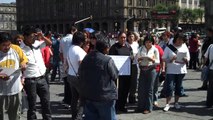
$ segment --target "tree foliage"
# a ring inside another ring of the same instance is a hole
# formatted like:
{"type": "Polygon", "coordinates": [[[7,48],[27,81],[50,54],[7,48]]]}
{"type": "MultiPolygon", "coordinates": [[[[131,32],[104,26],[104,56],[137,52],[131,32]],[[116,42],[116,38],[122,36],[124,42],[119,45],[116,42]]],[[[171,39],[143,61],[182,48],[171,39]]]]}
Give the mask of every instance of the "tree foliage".
{"type": "Polygon", "coordinates": [[[200,9],[192,9],[194,10],[190,9],[182,9],[181,11],[181,15],[180,20],[181,18],[182,22],[187,23],[193,23],[191,24],[195,23],[198,19],[200,19],[201,23],[204,15],[204,10],[200,9]]]}

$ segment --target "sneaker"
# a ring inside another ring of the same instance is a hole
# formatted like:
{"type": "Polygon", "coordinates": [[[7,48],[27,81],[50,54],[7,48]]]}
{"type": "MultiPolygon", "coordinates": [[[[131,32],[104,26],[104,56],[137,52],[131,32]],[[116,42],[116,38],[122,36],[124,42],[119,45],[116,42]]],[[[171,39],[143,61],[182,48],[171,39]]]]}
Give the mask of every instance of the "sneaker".
{"type": "Polygon", "coordinates": [[[174,105],[175,109],[180,109],[182,107],[179,105],[180,104],[176,102],[174,105]]]}
{"type": "Polygon", "coordinates": [[[168,105],[167,103],[163,110],[165,112],[169,111],[170,107],[169,103],[168,105]]]}

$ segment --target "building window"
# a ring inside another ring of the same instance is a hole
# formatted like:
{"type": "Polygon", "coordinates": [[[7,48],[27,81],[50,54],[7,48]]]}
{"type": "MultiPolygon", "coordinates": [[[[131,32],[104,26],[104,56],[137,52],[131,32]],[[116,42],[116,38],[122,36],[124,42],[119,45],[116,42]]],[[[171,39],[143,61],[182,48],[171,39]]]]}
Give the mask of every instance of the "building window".
{"type": "Polygon", "coordinates": [[[97,6],[98,5],[98,1],[95,1],[95,5],[97,6]]]}
{"type": "Polygon", "coordinates": [[[128,5],[132,5],[132,0],[128,0],[128,5]]]}
{"type": "MultiPolygon", "coordinates": [[[[213,7],[210,7],[210,12],[209,10],[210,15],[213,15],[213,7]]],[[[213,6],[213,1],[211,1],[210,6],[213,6]]]]}
{"type": "Polygon", "coordinates": [[[131,9],[128,10],[128,15],[130,16],[134,15],[132,14],[133,12],[133,10],[131,9]]]}
{"type": "Polygon", "coordinates": [[[4,27],[3,22],[0,22],[0,29],[3,29],[4,27]]]}
{"type": "Polygon", "coordinates": [[[107,4],[107,0],[103,0],[105,1],[103,2],[106,7],[107,4]]]}
{"type": "Polygon", "coordinates": [[[198,5],[197,1],[194,1],[194,5],[197,6],[198,6],[198,5]]]}
{"type": "Polygon", "coordinates": [[[137,10],[137,16],[142,16],[142,10],[137,10]]]}
{"type": "Polygon", "coordinates": [[[141,0],[137,0],[137,5],[140,6],[142,5],[142,1],[141,0]]]}
{"type": "Polygon", "coordinates": [[[115,4],[118,5],[119,4],[119,0],[115,0],[115,4]]]}
{"type": "Polygon", "coordinates": [[[192,4],[192,0],[189,0],[189,4],[192,4]]]}
{"type": "Polygon", "coordinates": [[[182,0],[182,3],[186,3],[186,0],[182,0]]]}

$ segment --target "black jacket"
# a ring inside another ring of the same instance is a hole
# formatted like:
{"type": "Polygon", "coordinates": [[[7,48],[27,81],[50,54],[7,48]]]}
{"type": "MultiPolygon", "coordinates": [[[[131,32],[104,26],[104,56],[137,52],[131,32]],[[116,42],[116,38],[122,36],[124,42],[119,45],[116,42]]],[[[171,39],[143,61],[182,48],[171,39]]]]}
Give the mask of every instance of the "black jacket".
{"type": "Polygon", "coordinates": [[[93,51],[86,56],[85,57],[81,64],[79,68],[79,77],[80,91],[80,96],[86,99],[92,100],[95,101],[106,101],[113,100],[117,99],[117,89],[115,83],[115,81],[118,77],[118,71],[113,61],[110,57],[103,54],[97,51],[93,51]]]}

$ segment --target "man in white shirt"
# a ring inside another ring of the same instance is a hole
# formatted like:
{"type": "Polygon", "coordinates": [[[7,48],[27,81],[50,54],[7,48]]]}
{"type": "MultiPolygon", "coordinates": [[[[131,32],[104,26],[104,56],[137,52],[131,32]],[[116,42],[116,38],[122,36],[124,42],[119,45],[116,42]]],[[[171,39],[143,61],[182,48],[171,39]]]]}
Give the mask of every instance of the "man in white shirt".
{"type": "Polygon", "coordinates": [[[78,81],[79,83],[78,76],[78,70],[79,66],[86,55],[86,52],[81,48],[83,44],[85,41],[85,37],[83,33],[81,32],[76,32],[73,36],[72,45],[69,50],[67,56],[67,60],[69,68],[68,69],[68,82],[71,89],[72,95],[71,105],[72,115],[72,119],[75,120],[77,116],[77,108],[79,96],[79,91],[78,81]]]}
{"type": "Polygon", "coordinates": [[[66,60],[68,51],[72,43],[73,35],[76,31],[77,33],[77,28],[73,26],[68,30],[68,31],[66,36],[61,39],[60,42],[59,50],[60,54],[60,58],[63,64],[62,67],[63,65],[62,71],[61,69],[62,78],[64,81],[64,97],[63,102],[69,106],[70,106],[71,102],[71,89],[68,84],[67,79],[67,72],[66,74],[68,66],[66,60]]]}
{"type": "Polygon", "coordinates": [[[25,71],[24,72],[25,81],[24,88],[26,92],[29,105],[29,108],[27,114],[27,118],[28,120],[32,120],[37,119],[36,114],[36,100],[37,94],[40,98],[42,111],[42,114],[43,120],[52,120],[51,116],[50,103],[50,98],[49,87],[45,78],[45,76],[46,68],[42,57],[41,48],[45,47],[46,45],[50,45],[52,44],[50,40],[48,39],[47,39],[44,41],[39,41],[35,39],[37,39],[37,35],[34,27],[29,27],[24,30],[24,40],[22,44],[20,46],[28,59],[28,64],[25,71]]]}

